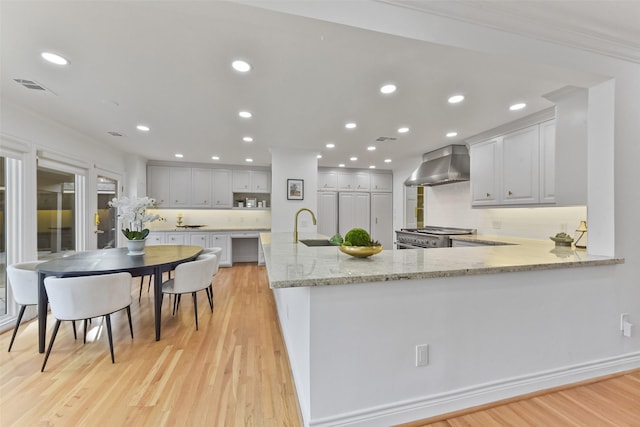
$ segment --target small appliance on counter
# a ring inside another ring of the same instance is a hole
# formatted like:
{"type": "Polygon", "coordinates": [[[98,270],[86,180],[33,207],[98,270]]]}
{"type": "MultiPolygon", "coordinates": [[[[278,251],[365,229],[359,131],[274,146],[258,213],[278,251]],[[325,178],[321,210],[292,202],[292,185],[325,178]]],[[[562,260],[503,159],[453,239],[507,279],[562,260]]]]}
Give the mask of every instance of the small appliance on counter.
{"type": "Polygon", "coordinates": [[[248,208],[253,208],[257,207],[257,199],[255,198],[246,198],[245,206],[248,208]]]}

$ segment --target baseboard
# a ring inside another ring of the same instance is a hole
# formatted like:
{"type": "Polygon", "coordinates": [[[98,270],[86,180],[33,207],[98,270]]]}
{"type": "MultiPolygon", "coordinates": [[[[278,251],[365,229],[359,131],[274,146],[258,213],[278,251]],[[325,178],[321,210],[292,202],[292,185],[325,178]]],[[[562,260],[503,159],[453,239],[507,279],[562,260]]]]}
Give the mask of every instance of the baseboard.
{"type": "Polygon", "coordinates": [[[421,398],[403,401],[323,418],[309,420],[309,427],[335,427],[339,426],[360,427],[384,427],[434,417],[439,415],[535,392],[634,369],[640,368],[640,351],[623,355],[584,363],[553,370],[502,380],[421,398]]]}

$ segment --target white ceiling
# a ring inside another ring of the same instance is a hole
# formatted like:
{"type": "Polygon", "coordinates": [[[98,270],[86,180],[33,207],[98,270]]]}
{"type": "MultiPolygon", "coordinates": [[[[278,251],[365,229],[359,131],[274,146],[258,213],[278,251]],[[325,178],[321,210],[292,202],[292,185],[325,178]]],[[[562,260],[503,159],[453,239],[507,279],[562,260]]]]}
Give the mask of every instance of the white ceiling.
{"type": "MultiPolygon", "coordinates": [[[[244,158],[251,157],[256,165],[270,165],[270,146],[321,151],[320,165],[389,168],[409,160],[417,164],[419,154],[450,143],[459,143],[477,133],[551,106],[542,95],[568,85],[589,87],[604,77],[455,49],[234,3],[218,1],[103,1],[80,2],[52,1],[1,1],[0,68],[2,100],[54,119],[103,143],[156,160],[175,160],[174,153],[183,153],[185,162],[245,164],[244,158]],[[57,52],[71,61],[68,67],[53,66],[39,57],[43,50],[57,52]],[[230,67],[232,59],[244,58],[254,66],[250,73],[242,76],[230,67]],[[24,88],[13,79],[33,79],[51,90],[45,94],[24,88]],[[398,92],[384,97],[377,91],[386,81],[398,84],[398,92]],[[466,101],[450,106],[445,100],[454,93],[464,93],[466,101]],[[518,100],[529,104],[521,112],[509,112],[507,107],[518,100]],[[251,120],[239,119],[236,113],[243,108],[255,114],[251,120]],[[150,125],[151,131],[143,134],[134,127],[140,123],[150,125]],[[345,130],[346,121],[358,122],[357,130],[345,130]],[[411,127],[409,134],[400,135],[395,131],[401,126],[411,127]],[[457,130],[457,138],[446,139],[445,132],[457,130]],[[380,137],[396,137],[397,141],[375,142],[380,137]],[[241,142],[244,135],[253,136],[254,143],[241,142]],[[337,145],[333,150],[324,148],[329,141],[337,145]],[[368,152],[366,146],[377,145],[375,152],[368,152]],[[221,157],[219,163],[210,159],[214,154],[221,157]],[[109,136],[109,131],[118,132],[122,137],[109,136]],[[349,162],[350,155],[359,157],[357,162],[349,162]],[[386,157],[394,160],[390,165],[383,162],[386,157]]],[[[638,36],[638,26],[607,22],[597,28],[618,28],[618,37],[638,36]]],[[[514,10],[531,12],[532,2],[509,8],[517,2],[488,2],[509,12],[513,22],[514,10]]],[[[400,7],[441,7],[443,2],[395,2],[400,7]]],[[[580,12],[572,22],[592,25],[585,8],[572,7],[580,12]]]]}

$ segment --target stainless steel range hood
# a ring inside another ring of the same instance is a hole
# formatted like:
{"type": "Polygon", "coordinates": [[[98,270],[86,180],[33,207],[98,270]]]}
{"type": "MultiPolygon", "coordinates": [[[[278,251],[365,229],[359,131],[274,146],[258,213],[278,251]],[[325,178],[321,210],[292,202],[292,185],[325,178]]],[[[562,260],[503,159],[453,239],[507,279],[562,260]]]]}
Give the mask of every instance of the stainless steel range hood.
{"type": "Polygon", "coordinates": [[[470,161],[467,147],[464,145],[450,145],[427,153],[423,155],[423,162],[411,175],[405,182],[405,186],[432,186],[446,184],[455,182],[466,181],[470,180],[470,161]]]}

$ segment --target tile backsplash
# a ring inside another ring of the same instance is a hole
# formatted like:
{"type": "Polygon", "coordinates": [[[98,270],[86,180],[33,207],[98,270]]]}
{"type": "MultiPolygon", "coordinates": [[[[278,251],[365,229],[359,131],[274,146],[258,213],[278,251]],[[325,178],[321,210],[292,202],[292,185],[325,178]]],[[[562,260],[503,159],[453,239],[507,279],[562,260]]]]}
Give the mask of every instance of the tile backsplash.
{"type": "Polygon", "coordinates": [[[154,209],[147,212],[152,213],[157,213],[167,221],[156,221],[152,222],[147,225],[150,230],[159,230],[173,228],[177,223],[177,217],[179,213],[182,214],[182,223],[185,225],[205,225],[209,227],[233,227],[235,226],[243,228],[247,227],[266,228],[271,228],[271,210],[235,209],[186,209],[182,210],[174,209],[154,209]]]}
{"type": "Polygon", "coordinates": [[[425,213],[425,224],[431,225],[470,228],[476,228],[479,234],[500,235],[505,235],[529,238],[545,239],[559,232],[565,232],[573,236],[581,220],[586,220],[587,211],[586,206],[565,207],[538,207],[470,208],[470,182],[462,182],[442,186],[427,187],[425,213]]]}

